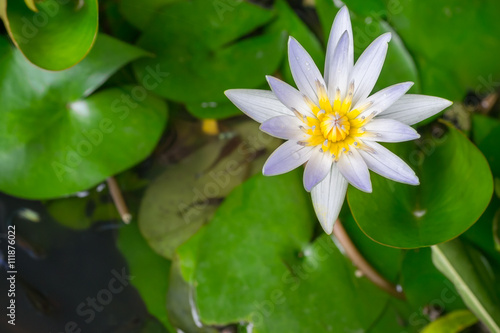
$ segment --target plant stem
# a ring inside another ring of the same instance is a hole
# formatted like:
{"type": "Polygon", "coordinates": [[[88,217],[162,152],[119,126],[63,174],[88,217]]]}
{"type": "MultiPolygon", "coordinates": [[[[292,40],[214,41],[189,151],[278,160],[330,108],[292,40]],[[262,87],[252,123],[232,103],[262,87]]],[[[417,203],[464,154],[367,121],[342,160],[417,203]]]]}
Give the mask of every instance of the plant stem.
{"type": "Polygon", "coordinates": [[[348,235],[339,218],[334,225],[333,232],[336,237],[344,249],[347,256],[360,271],[371,281],[377,286],[395,297],[404,300],[405,296],[403,292],[398,291],[395,285],[382,276],[368,263],[358,250],[348,235]]]}
{"type": "Polygon", "coordinates": [[[120,214],[122,221],[127,224],[131,221],[132,217],[125,202],[121,191],[114,177],[108,177],[107,182],[111,196],[119,214],[120,214]]]}

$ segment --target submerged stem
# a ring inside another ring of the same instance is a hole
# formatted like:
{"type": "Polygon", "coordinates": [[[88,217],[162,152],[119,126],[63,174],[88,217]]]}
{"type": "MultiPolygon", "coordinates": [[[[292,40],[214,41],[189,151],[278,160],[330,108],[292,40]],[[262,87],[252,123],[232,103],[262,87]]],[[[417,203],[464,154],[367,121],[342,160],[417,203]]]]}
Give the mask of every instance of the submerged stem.
{"type": "Polygon", "coordinates": [[[358,250],[350,238],[339,219],[338,218],[334,225],[333,232],[340,243],[345,250],[347,256],[360,271],[371,281],[380,288],[395,297],[404,300],[405,296],[403,292],[398,291],[395,285],[386,279],[377,272],[365,259],[358,250]]]}
{"type": "Polygon", "coordinates": [[[114,177],[108,177],[107,182],[111,196],[120,216],[124,223],[129,224],[132,218],[132,217],[125,202],[121,191],[114,177]]]}

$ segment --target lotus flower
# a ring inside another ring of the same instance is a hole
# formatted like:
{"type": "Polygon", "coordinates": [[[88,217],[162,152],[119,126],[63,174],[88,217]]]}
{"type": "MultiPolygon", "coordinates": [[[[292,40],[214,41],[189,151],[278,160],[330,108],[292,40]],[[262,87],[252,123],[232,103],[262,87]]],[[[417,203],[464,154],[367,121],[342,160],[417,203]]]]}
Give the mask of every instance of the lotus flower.
{"type": "Polygon", "coordinates": [[[325,232],[331,234],[344,201],[348,183],[365,192],[372,192],[369,170],[395,181],[418,186],[419,181],[413,170],[402,160],[377,142],[403,142],[419,138],[417,131],[410,126],[436,114],[452,104],[448,100],[430,96],[406,94],[414,83],[408,82],[396,84],[371,94],[383,66],[391,37],[391,33],[385,33],[373,41],[354,64],[352,29],[348,9],[343,6],[339,11],[334,21],[328,42],[324,78],[307,51],[291,36],[288,43],[288,55],[290,67],[297,89],[276,78],[268,76],[267,80],[272,91],[248,89],[235,89],[226,91],[226,96],[245,114],[262,124],[261,130],[275,137],[287,140],[269,158],[263,168],[264,175],[279,175],[306,164],[303,179],[305,190],[311,191],[313,204],[317,216],[325,232]]]}

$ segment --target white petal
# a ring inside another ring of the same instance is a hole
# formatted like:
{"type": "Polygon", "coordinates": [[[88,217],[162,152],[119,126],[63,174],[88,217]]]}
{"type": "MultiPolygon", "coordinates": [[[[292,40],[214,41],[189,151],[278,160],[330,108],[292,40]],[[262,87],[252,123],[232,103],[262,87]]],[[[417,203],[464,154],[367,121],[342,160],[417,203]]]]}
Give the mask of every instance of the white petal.
{"type": "Polygon", "coordinates": [[[373,136],[369,135],[361,137],[363,140],[385,142],[401,142],[418,139],[420,136],[417,131],[408,125],[402,123],[398,121],[391,119],[374,119],[367,123],[364,127],[367,132],[373,134],[373,136]]]}
{"type": "Polygon", "coordinates": [[[413,125],[438,113],[451,105],[453,103],[445,99],[431,96],[407,94],[403,96],[390,107],[384,111],[378,116],[381,118],[389,118],[394,119],[409,125],[413,125]]]}
{"type": "Polygon", "coordinates": [[[335,18],[329,37],[325,62],[325,83],[329,86],[335,78],[335,71],[332,71],[331,64],[335,58],[334,54],[342,36],[346,31],[348,36],[347,47],[345,46],[347,52],[346,57],[346,68],[351,70],[353,66],[353,36],[351,23],[348,10],[346,6],[343,6],[338,12],[335,18]]]}
{"type": "Polygon", "coordinates": [[[332,158],[331,154],[327,152],[323,152],[319,149],[315,148],[305,168],[304,175],[304,186],[307,191],[311,191],[311,189],[324,179],[329,172],[331,168],[332,162],[332,158]]]}
{"type": "Polygon", "coordinates": [[[399,99],[413,86],[414,82],[405,82],[390,86],[379,91],[366,99],[367,100],[360,101],[354,106],[354,110],[355,108],[362,107],[368,103],[371,104],[359,116],[367,116],[372,113],[378,114],[382,112],[388,108],[392,105],[399,99]]]}
{"type": "Polygon", "coordinates": [[[368,167],[367,166],[360,154],[357,150],[357,148],[351,147],[350,151],[341,155],[337,163],[339,169],[342,174],[347,180],[351,184],[355,187],[367,193],[371,193],[372,189],[368,167]]]}
{"type": "Polygon", "coordinates": [[[300,145],[294,140],[289,140],[276,149],[267,160],[263,168],[263,174],[269,176],[282,174],[290,171],[305,163],[310,158],[313,147],[300,145]]]}
{"type": "Polygon", "coordinates": [[[348,183],[339,171],[336,163],[334,163],[324,180],[314,187],[311,192],[314,209],[322,227],[327,234],[331,234],[333,231],[333,226],[338,217],[344,201],[348,183]]]}
{"type": "Polygon", "coordinates": [[[352,56],[349,43],[349,33],[346,31],[341,37],[333,56],[330,67],[326,69],[329,73],[328,94],[331,101],[334,101],[337,89],[340,89],[342,99],[346,96],[348,84],[348,80],[352,67],[352,56]]]}
{"type": "Polygon", "coordinates": [[[300,92],[296,89],[288,84],[278,79],[271,76],[266,76],[268,82],[272,90],[278,99],[286,106],[291,110],[295,109],[302,114],[312,116],[314,116],[313,112],[308,104],[305,99],[305,95],[300,92]]]}
{"type": "Polygon", "coordinates": [[[300,141],[305,140],[308,136],[299,127],[305,125],[297,117],[285,115],[271,118],[262,123],[260,127],[261,130],[266,133],[281,139],[293,139],[296,141],[300,141]]]}
{"type": "Polygon", "coordinates": [[[259,122],[262,122],[273,117],[284,115],[293,115],[293,112],[288,109],[283,103],[279,101],[272,91],[249,89],[232,89],[225,91],[225,94],[240,110],[253,119],[259,122]]]}
{"type": "Polygon", "coordinates": [[[384,63],[388,47],[388,43],[391,38],[391,33],[385,33],[372,42],[368,47],[361,55],[354,66],[348,83],[354,81],[355,88],[352,102],[354,106],[360,101],[364,100],[371,92],[379,76],[384,63]]]}
{"type": "Polygon", "coordinates": [[[318,104],[318,98],[317,85],[320,84],[326,88],[323,77],[312,59],[305,49],[291,36],[288,43],[288,53],[290,68],[295,82],[299,90],[310,98],[314,103],[318,104]]]}
{"type": "Polygon", "coordinates": [[[401,159],[386,148],[379,144],[374,142],[365,142],[365,145],[371,149],[367,150],[360,149],[360,153],[363,158],[370,169],[380,175],[392,180],[403,183],[414,185],[418,185],[419,181],[413,170],[401,159]]]}

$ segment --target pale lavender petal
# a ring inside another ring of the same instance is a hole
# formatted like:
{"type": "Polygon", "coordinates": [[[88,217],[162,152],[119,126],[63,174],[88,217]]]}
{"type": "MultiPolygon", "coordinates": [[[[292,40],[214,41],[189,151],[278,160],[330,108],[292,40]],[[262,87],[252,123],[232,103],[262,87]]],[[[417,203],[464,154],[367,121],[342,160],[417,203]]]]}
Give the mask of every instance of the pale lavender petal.
{"type": "Polygon", "coordinates": [[[413,125],[438,113],[451,105],[451,101],[441,98],[431,96],[407,94],[403,96],[390,107],[381,113],[378,117],[381,118],[389,118],[397,120],[408,125],[413,125]]]}
{"type": "Polygon", "coordinates": [[[383,142],[401,142],[413,140],[418,139],[420,136],[417,131],[408,125],[402,123],[398,121],[391,119],[378,119],[376,118],[367,123],[364,127],[366,131],[372,135],[367,135],[362,137],[363,140],[383,142]]]}
{"type": "Polygon", "coordinates": [[[293,139],[297,141],[301,141],[305,140],[308,136],[299,128],[305,124],[296,117],[294,116],[277,116],[269,119],[262,123],[260,127],[261,130],[266,133],[281,139],[293,139]]]}
{"type": "Polygon", "coordinates": [[[319,148],[315,148],[305,168],[304,175],[304,185],[305,189],[309,192],[315,186],[324,179],[329,172],[331,168],[332,162],[332,157],[330,153],[321,151],[319,148]]]}
{"type": "Polygon", "coordinates": [[[369,169],[386,178],[399,182],[414,185],[418,185],[419,181],[414,171],[400,158],[383,146],[375,142],[366,142],[364,143],[369,149],[360,149],[360,154],[364,159],[369,169]]]}
{"type": "Polygon", "coordinates": [[[300,145],[294,140],[289,140],[276,149],[267,160],[263,168],[263,174],[267,176],[278,175],[288,172],[298,167],[306,162],[310,158],[313,147],[300,145]]]}
{"type": "Polygon", "coordinates": [[[325,81],[329,88],[336,75],[334,70],[333,72],[331,64],[335,58],[335,53],[342,36],[346,31],[348,37],[347,44],[342,47],[346,49],[346,57],[345,64],[347,69],[351,70],[353,66],[353,36],[351,23],[348,10],[346,6],[343,6],[338,12],[335,18],[329,37],[325,62],[325,81]]]}
{"type": "Polygon", "coordinates": [[[344,201],[348,183],[339,171],[336,163],[333,163],[331,167],[330,171],[324,179],[312,189],[311,194],[314,208],[319,221],[322,227],[327,234],[332,234],[334,224],[338,217],[344,201]]]}
{"type": "Polygon", "coordinates": [[[355,187],[365,192],[370,193],[372,192],[372,186],[371,182],[368,168],[366,164],[357,149],[352,146],[348,153],[343,153],[340,157],[337,163],[339,169],[342,174],[347,180],[351,184],[355,187]]]}
{"type": "Polygon", "coordinates": [[[290,36],[288,46],[288,54],[291,71],[295,82],[299,90],[311,99],[314,103],[318,104],[319,99],[318,96],[318,84],[326,88],[324,80],[313,60],[304,48],[292,37],[290,36]]]}
{"type": "Polygon", "coordinates": [[[385,33],[372,42],[359,58],[353,68],[349,81],[349,83],[354,82],[354,91],[352,103],[355,106],[359,101],[363,101],[371,92],[379,76],[384,63],[388,47],[388,43],[391,38],[391,33],[385,33]]]}
{"type": "Polygon", "coordinates": [[[299,92],[299,91],[288,84],[278,79],[271,76],[267,76],[268,83],[278,99],[286,106],[293,111],[294,109],[304,115],[310,116],[314,116],[314,114],[306,101],[306,98],[303,93],[299,92]]]}
{"type": "Polygon", "coordinates": [[[366,99],[367,100],[359,101],[354,107],[354,109],[365,106],[366,105],[370,105],[359,115],[365,117],[373,113],[376,115],[381,113],[392,105],[399,99],[413,86],[414,82],[405,82],[390,86],[379,91],[366,99]]]}
{"type": "Polygon", "coordinates": [[[331,101],[335,100],[337,88],[340,92],[341,99],[345,98],[348,87],[348,80],[352,67],[352,56],[349,41],[349,33],[346,31],[341,37],[336,49],[330,62],[331,66],[327,69],[329,73],[328,94],[331,101]]]}
{"type": "Polygon", "coordinates": [[[231,102],[237,106],[240,110],[253,119],[260,123],[270,118],[282,115],[293,115],[293,112],[291,111],[281,102],[278,99],[272,91],[249,89],[234,89],[225,91],[225,94],[231,102]]]}

